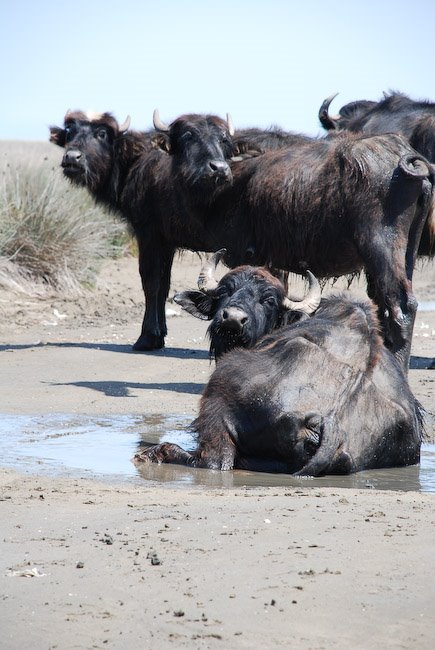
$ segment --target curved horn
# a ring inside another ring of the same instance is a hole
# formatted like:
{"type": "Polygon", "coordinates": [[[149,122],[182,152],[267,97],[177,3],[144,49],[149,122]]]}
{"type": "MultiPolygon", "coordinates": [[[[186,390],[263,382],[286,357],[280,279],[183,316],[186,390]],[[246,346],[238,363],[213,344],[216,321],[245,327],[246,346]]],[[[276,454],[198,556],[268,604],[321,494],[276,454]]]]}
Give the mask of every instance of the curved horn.
{"type": "Polygon", "coordinates": [[[318,116],[321,123],[323,127],[327,130],[333,130],[337,128],[337,123],[340,118],[339,114],[333,117],[328,114],[328,111],[330,104],[333,100],[339,93],[335,93],[326,98],[323,102],[319,110],[318,116]]]}
{"type": "Polygon", "coordinates": [[[232,118],[229,112],[226,115],[227,119],[227,123],[230,136],[234,136],[235,131],[232,118]]]}
{"type": "Polygon", "coordinates": [[[301,301],[294,301],[286,296],[283,301],[283,307],[288,310],[298,311],[308,315],[312,314],[319,306],[321,298],[321,287],[316,277],[307,269],[306,273],[309,284],[308,292],[301,301]]]}
{"type": "Polygon", "coordinates": [[[123,124],[119,126],[119,131],[122,133],[126,133],[130,126],[131,119],[129,115],[128,114],[123,124]]]}
{"type": "Polygon", "coordinates": [[[224,247],[213,254],[203,265],[199,275],[197,283],[199,290],[205,293],[209,292],[216,288],[218,284],[214,276],[217,265],[227,251],[224,247]]]}
{"type": "Polygon", "coordinates": [[[161,121],[158,109],[155,109],[153,113],[153,123],[155,130],[161,132],[165,132],[165,133],[169,131],[169,126],[161,121]]]}

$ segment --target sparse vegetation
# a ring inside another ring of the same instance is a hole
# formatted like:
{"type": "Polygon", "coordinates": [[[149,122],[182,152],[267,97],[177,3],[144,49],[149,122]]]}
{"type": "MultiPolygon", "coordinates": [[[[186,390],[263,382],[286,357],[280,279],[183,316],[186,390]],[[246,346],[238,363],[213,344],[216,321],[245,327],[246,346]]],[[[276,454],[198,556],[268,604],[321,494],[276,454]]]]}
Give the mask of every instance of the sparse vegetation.
{"type": "Polygon", "coordinates": [[[125,225],[96,206],[86,191],[71,187],[62,176],[59,165],[60,157],[54,146],[42,143],[1,142],[0,147],[0,286],[28,293],[43,293],[48,290],[60,290],[70,293],[79,293],[84,286],[93,286],[101,262],[106,258],[123,254],[131,243],[125,225]]]}

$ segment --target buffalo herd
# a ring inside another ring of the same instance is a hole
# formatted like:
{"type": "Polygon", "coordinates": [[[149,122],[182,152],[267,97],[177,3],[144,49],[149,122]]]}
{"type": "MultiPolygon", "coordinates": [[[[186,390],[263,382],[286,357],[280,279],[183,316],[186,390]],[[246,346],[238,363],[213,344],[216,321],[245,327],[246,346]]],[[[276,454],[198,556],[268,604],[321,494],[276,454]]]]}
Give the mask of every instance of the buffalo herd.
{"type": "Polygon", "coordinates": [[[137,351],[161,349],[167,333],[165,312],[175,251],[182,249],[212,253],[199,273],[198,288],[180,292],[173,299],[195,317],[209,321],[210,352],[217,364],[202,395],[198,416],[192,424],[198,447],[190,453],[168,442],[138,452],[135,462],[166,462],[222,470],[238,468],[315,476],[418,463],[423,432],[423,410],[409,388],[407,376],[417,302],[412,289],[412,277],[417,256],[435,256],[435,104],[415,101],[395,92],[378,102],[358,100],[344,106],[335,117],[328,114],[333,95],[322,103],[318,118],[328,134],[318,138],[276,129],[235,129],[230,116],[185,114],[166,125],[155,110],[152,131],[131,131],[129,117],[121,126],[111,113],[93,114],[68,110],[62,127],[50,127],[50,140],[63,148],[62,171],[73,184],[86,187],[96,201],[125,220],[137,240],[145,309],[141,332],[133,348],[137,351]],[[366,277],[368,299],[357,301],[348,291],[322,298],[319,280],[362,274],[366,277]],[[288,295],[286,277],[290,271],[308,278],[308,293],[299,301],[288,295]],[[217,282],[215,269],[221,260],[230,270],[217,282]]]}

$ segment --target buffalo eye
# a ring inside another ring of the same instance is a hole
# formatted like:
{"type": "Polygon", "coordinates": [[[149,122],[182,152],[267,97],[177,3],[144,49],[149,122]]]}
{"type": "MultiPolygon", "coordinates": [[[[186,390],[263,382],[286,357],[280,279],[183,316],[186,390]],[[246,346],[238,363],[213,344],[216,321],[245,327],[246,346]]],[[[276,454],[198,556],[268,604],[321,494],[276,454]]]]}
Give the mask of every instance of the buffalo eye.
{"type": "Polygon", "coordinates": [[[106,140],[108,135],[106,129],[102,128],[101,128],[97,131],[96,135],[99,140],[104,141],[106,140]]]}
{"type": "Polygon", "coordinates": [[[275,298],[271,296],[269,297],[267,297],[262,303],[270,307],[275,307],[277,304],[277,302],[275,298]]]}
{"type": "Polygon", "coordinates": [[[181,139],[184,141],[190,141],[193,137],[193,135],[191,131],[186,131],[182,134],[181,139]]]}

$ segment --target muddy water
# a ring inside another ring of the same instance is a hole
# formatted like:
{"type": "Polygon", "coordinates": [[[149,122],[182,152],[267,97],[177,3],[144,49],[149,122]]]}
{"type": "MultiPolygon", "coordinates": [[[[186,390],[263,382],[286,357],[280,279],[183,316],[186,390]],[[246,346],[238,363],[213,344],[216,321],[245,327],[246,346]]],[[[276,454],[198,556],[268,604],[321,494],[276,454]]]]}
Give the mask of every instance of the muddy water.
{"type": "Polygon", "coordinates": [[[179,415],[168,416],[156,415],[144,417],[133,416],[101,417],[89,417],[58,414],[46,416],[0,416],[0,456],[2,465],[22,471],[34,473],[80,477],[92,477],[121,481],[148,481],[168,484],[172,487],[194,485],[214,487],[259,486],[314,486],[365,488],[435,492],[435,445],[423,445],[421,465],[405,468],[367,471],[343,477],[331,476],[313,479],[298,479],[285,475],[238,471],[234,472],[223,472],[194,469],[170,465],[144,465],[138,468],[130,460],[141,445],[156,444],[165,440],[176,443],[187,449],[194,449],[194,439],[186,430],[190,422],[190,417],[179,415]]]}

